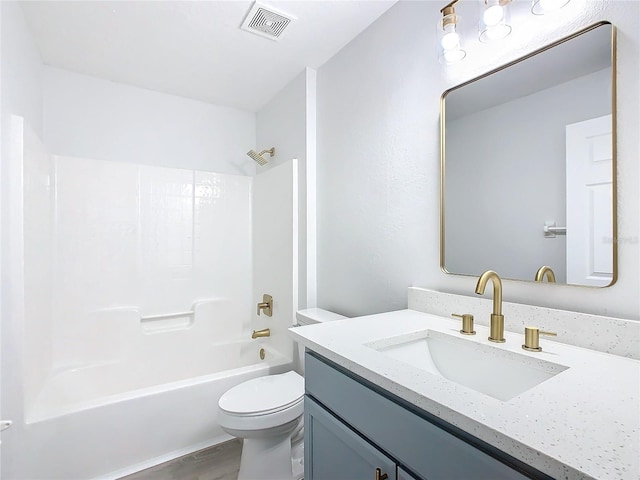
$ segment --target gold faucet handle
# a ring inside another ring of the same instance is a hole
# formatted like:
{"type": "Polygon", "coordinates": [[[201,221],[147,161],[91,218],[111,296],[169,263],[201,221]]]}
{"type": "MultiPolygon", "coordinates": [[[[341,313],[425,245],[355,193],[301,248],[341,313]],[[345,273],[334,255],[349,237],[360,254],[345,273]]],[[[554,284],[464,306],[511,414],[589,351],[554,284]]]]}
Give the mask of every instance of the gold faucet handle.
{"type": "Polygon", "coordinates": [[[525,327],[525,342],[522,346],[523,349],[530,351],[540,352],[542,349],[539,345],[539,335],[552,336],[557,336],[557,333],[553,332],[539,330],[539,327],[525,327]]]}
{"type": "Polygon", "coordinates": [[[475,335],[476,333],[474,329],[474,316],[471,314],[458,314],[452,313],[452,317],[462,318],[462,328],[459,332],[465,335],[475,335]]]}

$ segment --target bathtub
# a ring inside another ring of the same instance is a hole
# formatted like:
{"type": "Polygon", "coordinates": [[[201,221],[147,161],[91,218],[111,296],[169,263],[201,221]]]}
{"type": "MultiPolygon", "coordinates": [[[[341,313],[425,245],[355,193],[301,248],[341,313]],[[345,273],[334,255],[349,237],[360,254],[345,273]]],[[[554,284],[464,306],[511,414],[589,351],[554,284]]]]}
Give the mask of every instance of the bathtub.
{"type": "Polygon", "coordinates": [[[23,437],[14,448],[3,448],[4,474],[7,478],[86,479],[95,478],[114,479],[229,439],[216,422],[217,403],[221,395],[231,387],[249,379],[270,374],[284,373],[292,368],[291,358],[270,349],[268,339],[211,344],[205,352],[198,349],[186,355],[171,355],[170,348],[164,357],[172,360],[154,365],[126,362],[105,362],[64,369],[51,375],[47,380],[38,398],[29,410],[25,424],[16,426],[13,434],[23,437]],[[265,359],[260,359],[259,350],[265,348],[265,359]],[[208,374],[215,364],[219,371],[208,374]],[[38,452],[37,458],[33,458],[33,452],[38,452]]]}

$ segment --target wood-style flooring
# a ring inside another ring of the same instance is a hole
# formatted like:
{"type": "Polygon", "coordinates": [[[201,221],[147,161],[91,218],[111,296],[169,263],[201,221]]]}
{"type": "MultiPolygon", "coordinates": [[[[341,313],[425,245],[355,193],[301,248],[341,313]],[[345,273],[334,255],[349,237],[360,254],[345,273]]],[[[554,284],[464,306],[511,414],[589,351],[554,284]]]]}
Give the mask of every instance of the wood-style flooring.
{"type": "Polygon", "coordinates": [[[222,444],[199,451],[121,478],[120,480],[236,480],[239,469],[242,444],[240,440],[234,439],[222,444]]]}

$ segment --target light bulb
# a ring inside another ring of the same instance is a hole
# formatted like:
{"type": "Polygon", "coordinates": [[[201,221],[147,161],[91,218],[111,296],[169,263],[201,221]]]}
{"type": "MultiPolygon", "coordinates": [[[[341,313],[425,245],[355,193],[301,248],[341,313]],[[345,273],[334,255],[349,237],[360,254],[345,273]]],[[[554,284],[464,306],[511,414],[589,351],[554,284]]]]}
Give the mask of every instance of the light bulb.
{"type": "Polygon", "coordinates": [[[454,30],[447,33],[442,37],[441,42],[442,47],[446,51],[450,50],[459,49],[460,45],[460,38],[458,34],[454,30]]]}
{"type": "Polygon", "coordinates": [[[495,41],[507,37],[511,32],[511,28],[509,20],[509,4],[511,0],[485,0],[485,9],[483,13],[482,20],[479,24],[479,40],[484,43],[495,41]]]}
{"type": "Polygon", "coordinates": [[[483,20],[484,24],[488,27],[494,26],[498,24],[503,20],[504,16],[504,11],[502,6],[498,5],[494,5],[489,7],[484,11],[483,16],[483,20]]]}
{"type": "Polygon", "coordinates": [[[444,64],[451,64],[459,61],[466,57],[466,53],[462,47],[464,39],[458,28],[460,25],[460,16],[454,13],[452,6],[448,9],[446,14],[438,23],[438,57],[440,62],[444,64]]]}

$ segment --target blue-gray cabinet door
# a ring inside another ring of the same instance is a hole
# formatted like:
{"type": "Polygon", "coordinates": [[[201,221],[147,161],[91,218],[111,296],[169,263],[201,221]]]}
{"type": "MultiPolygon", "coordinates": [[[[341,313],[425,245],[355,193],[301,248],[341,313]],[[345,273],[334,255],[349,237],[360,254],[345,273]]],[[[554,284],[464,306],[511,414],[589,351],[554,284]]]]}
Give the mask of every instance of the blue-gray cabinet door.
{"type": "Polygon", "coordinates": [[[385,455],[330,413],[308,397],[305,397],[305,480],[396,480],[396,463],[385,455]]]}
{"type": "Polygon", "coordinates": [[[412,475],[405,470],[401,467],[398,467],[397,472],[397,480],[419,480],[418,478],[412,475]]]}

